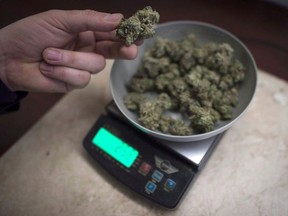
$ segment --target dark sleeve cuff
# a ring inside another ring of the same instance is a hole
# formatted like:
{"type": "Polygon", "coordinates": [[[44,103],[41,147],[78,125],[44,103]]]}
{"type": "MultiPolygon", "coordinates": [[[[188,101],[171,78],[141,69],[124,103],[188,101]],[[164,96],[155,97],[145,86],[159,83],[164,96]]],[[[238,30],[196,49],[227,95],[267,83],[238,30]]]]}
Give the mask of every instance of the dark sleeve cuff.
{"type": "Polygon", "coordinates": [[[20,105],[20,100],[24,98],[28,93],[29,92],[21,91],[17,91],[13,92],[8,89],[0,79],[0,114],[3,114],[9,112],[16,111],[19,109],[20,105]]]}

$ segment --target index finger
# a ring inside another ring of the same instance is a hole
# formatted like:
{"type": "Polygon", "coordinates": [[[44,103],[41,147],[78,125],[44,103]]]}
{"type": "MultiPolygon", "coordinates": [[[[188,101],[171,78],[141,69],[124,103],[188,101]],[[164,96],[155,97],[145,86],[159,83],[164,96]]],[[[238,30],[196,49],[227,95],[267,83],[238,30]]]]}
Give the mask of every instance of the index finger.
{"type": "Polygon", "coordinates": [[[96,11],[92,10],[70,10],[66,11],[58,10],[53,10],[46,12],[48,16],[46,17],[51,24],[67,32],[76,33],[87,31],[101,31],[106,32],[111,31],[117,28],[123,17],[123,15],[119,13],[110,14],[96,11]]]}

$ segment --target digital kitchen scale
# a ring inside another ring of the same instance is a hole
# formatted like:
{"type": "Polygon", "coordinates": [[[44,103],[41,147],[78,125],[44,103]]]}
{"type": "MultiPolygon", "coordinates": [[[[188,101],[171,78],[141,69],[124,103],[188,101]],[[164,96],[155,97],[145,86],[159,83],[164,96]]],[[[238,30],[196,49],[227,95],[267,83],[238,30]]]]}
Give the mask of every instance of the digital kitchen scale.
{"type": "Polygon", "coordinates": [[[107,112],[105,115],[101,115],[86,136],[83,143],[85,148],[92,157],[95,160],[114,177],[137,193],[158,204],[169,209],[174,209],[179,203],[185,193],[193,181],[199,173],[224,133],[218,135],[214,137],[203,140],[190,142],[183,142],[179,143],[162,140],[152,137],[136,128],[129,123],[117,108],[113,101],[106,108],[107,112]]]}

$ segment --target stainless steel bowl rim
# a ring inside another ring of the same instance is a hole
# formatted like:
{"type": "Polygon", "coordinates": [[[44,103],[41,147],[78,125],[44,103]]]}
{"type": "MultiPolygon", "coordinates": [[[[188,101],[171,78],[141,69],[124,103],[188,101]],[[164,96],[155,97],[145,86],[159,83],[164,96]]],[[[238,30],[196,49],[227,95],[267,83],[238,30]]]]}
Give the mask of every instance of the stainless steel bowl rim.
{"type": "Polygon", "coordinates": [[[257,82],[257,69],[255,61],[252,55],[245,45],[235,36],[229,32],[223,29],[212,24],[207,23],[203,22],[195,21],[183,20],[185,21],[174,21],[160,24],[156,26],[156,34],[158,29],[159,29],[171,26],[175,27],[176,26],[181,25],[198,26],[213,29],[226,35],[232,39],[242,47],[242,48],[247,54],[253,66],[251,66],[254,80],[249,101],[247,101],[246,107],[234,118],[229,122],[222,126],[209,132],[204,133],[200,134],[195,134],[187,136],[177,136],[168,134],[160,133],[162,132],[153,131],[144,127],[139,123],[133,120],[129,114],[124,110],[123,105],[119,102],[124,99],[117,96],[117,90],[113,84],[113,73],[116,73],[117,69],[117,63],[123,60],[115,60],[112,67],[110,79],[110,87],[113,99],[117,106],[121,112],[135,127],[144,132],[152,136],[169,141],[176,142],[188,142],[206,139],[216,135],[225,131],[233,125],[246,111],[254,96],[256,90],[257,82]]]}

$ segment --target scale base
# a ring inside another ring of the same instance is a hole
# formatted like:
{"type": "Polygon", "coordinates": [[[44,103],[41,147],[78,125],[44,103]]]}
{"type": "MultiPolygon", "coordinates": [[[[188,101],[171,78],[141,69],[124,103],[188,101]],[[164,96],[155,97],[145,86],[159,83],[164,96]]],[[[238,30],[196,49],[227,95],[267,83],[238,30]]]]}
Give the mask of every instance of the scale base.
{"type": "Polygon", "coordinates": [[[83,143],[84,147],[91,157],[109,173],[129,188],[151,201],[163,207],[170,209],[175,209],[179,204],[188,189],[197,176],[223,134],[217,136],[207,140],[185,143],[177,143],[156,139],[144,133],[137,129],[125,119],[113,102],[107,106],[107,113],[99,117],[84,139],[83,143]]]}

